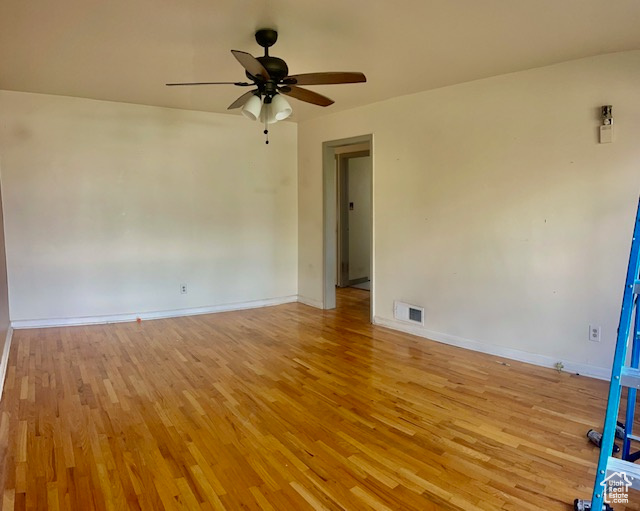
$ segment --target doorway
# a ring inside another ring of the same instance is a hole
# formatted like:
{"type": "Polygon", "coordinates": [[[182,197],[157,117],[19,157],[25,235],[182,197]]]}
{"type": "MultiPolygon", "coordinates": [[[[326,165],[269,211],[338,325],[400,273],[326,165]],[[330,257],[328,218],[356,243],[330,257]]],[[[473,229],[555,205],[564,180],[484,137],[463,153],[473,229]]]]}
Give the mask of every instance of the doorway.
{"type": "Polygon", "coordinates": [[[365,135],[351,138],[324,142],[323,147],[324,263],[323,309],[332,309],[336,308],[336,287],[358,286],[370,289],[370,321],[374,316],[375,271],[373,247],[373,135],[365,135]]]}
{"type": "Polygon", "coordinates": [[[370,152],[367,146],[354,152],[350,146],[343,146],[336,149],[337,193],[337,287],[359,287],[366,290],[370,289],[371,228],[370,224],[371,216],[371,173],[370,152]]]}

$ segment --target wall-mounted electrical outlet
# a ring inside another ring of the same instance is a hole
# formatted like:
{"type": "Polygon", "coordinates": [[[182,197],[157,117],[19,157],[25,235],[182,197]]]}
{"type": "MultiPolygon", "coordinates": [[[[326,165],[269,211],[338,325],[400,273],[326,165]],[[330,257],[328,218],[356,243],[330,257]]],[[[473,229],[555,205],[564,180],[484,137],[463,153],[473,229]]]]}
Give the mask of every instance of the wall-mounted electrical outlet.
{"type": "Polygon", "coordinates": [[[589,340],[593,342],[600,342],[600,326],[593,325],[589,325],[589,340]]]}
{"type": "Polygon", "coordinates": [[[187,294],[187,285],[185,284],[181,284],[180,287],[180,293],[183,294],[187,294]]]}

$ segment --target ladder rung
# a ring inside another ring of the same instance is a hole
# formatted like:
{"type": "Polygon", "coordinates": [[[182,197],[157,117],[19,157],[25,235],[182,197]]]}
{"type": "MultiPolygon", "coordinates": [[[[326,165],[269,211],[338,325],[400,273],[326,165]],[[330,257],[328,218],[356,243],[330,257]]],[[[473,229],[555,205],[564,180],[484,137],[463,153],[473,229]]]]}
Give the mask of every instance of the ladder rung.
{"type": "Polygon", "coordinates": [[[640,441],[640,436],[632,435],[627,435],[627,438],[634,441],[640,441]]]}
{"type": "Polygon", "coordinates": [[[640,389],[640,370],[624,366],[621,372],[620,381],[621,385],[627,387],[631,387],[635,388],[640,389]]]}
{"type": "Polygon", "coordinates": [[[636,280],[634,283],[634,291],[632,291],[636,294],[640,294],[640,280],[636,280]]]}
{"type": "Polygon", "coordinates": [[[607,472],[606,478],[617,472],[621,472],[625,474],[629,480],[633,489],[640,490],[640,465],[616,458],[612,457],[608,458],[606,473],[607,472]]]}

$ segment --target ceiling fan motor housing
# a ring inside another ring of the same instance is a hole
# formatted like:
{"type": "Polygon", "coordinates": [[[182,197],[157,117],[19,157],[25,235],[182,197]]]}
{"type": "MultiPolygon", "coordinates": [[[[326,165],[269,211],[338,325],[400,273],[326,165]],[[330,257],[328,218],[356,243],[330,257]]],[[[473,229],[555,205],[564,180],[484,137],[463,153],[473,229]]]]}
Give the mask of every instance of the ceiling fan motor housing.
{"type": "MultiPolygon", "coordinates": [[[[257,59],[263,66],[267,71],[269,75],[274,82],[279,82],[288,75],[288,67],[285,61],[277,57],[267,56],[263,56],[261,57],[257,57],[257,59]]],[[[253,79],[256,77],[252,77],[247,73],[246,73],[248,77],[253,79]]]]}
{"type": "MultiPolygon", "coordinates": [[[[270,29],[261,29],[256,32],[255,35],[256,42],[265,49],[265,55],[261,57],[257,57],[257,59],[267,71],[272,81],[278,83],[288,75],[288,67],[285,61],[277,57],[270,56],[267,49],[277,42],[278,35],[277,31],[270,29]]],[[[255,81],[262,78],[252,76],[247,72],[247,77],[255,81]]]]}

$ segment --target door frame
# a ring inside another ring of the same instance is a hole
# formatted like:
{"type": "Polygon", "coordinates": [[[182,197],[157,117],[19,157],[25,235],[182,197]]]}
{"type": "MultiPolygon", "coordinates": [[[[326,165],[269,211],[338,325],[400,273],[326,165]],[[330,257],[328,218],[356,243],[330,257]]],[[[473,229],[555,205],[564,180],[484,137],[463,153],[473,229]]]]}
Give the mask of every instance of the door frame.
{"type": "Polygon", "coordinates": [[[375,256],[373,248],[375,244],[374,211],[374,192],[375,186],[374,171],[374,147],[373,134],[359,136],[323,142],[322,148],[323,160],[323,309],[332,309],[336,307],[337,258],[338,242],[338,216],[337,173],[336,156],[342,153],[362,151],[367,145],[371,159],[371,198],[370,277],[371,282],[370,319],[374,319],[375,289],[375,256]]]}

